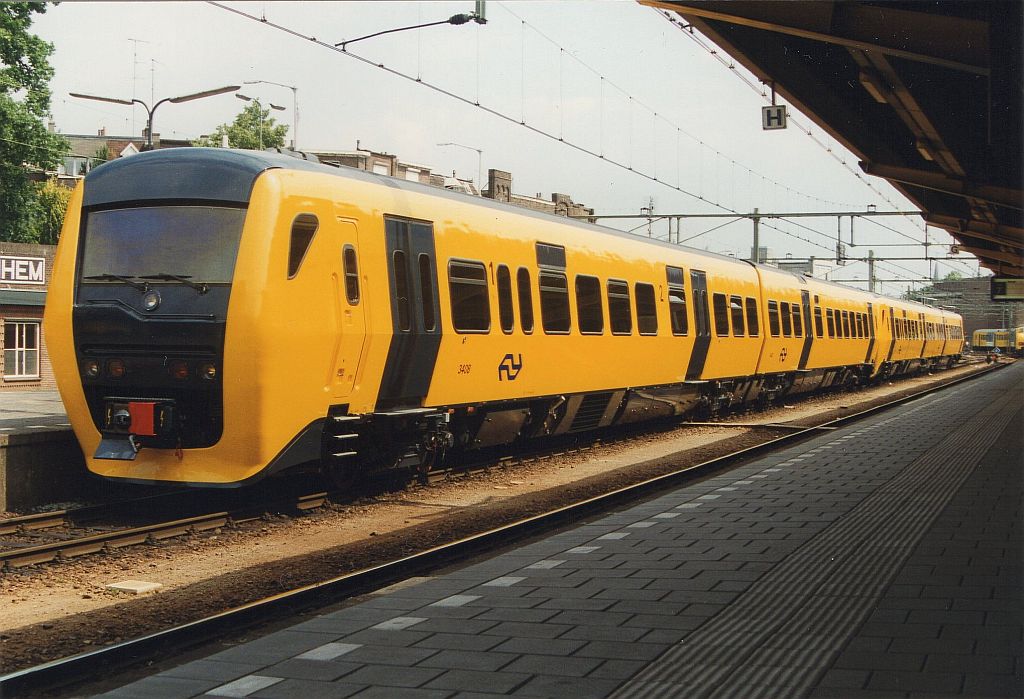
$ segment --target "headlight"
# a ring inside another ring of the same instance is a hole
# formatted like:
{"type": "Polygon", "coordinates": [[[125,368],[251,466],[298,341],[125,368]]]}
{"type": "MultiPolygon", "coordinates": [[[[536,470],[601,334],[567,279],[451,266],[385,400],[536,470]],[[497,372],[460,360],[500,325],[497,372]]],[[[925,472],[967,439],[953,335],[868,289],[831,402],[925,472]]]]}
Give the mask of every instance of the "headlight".
{"type": "Polygon", "coordinates": [[[200,368],[200,374],[204,379],[208,380],[212,380],[216,378],[217,374],[217,369],[215,365],[211,363],[205,363],[200,368]]]}
{"type": "Polygon", "coordinates": [[[142,301],[144,310],[149,311],[153,311],[157,309],[161,302],[161,297],[158,291],[154,290],[149,290],[143,296],[142,301]]]}
{"type": "Polygon", "coordinates": [[[83,363],[82,368],[83,375],[88,378],[95,378],[99,376],[100,372],[100,363],[96,360],[89,360],[83,363]]]}

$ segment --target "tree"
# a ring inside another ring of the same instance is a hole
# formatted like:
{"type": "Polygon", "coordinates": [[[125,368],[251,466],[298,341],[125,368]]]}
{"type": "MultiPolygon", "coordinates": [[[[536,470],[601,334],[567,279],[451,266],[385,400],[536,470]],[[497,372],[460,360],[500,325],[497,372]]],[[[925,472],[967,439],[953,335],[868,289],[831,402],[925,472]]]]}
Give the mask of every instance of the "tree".
{"type": "Polygon", "coordinates": [[[20,3],[0,3],[0,241],[35,242],[39,238],[41,206],[36,185],[28,180],[26,168],[52,170],[69,147],[67,140],[56,134],[49,133],[43,122],[49,111],[51,93],[48,84],[54,73],[48,59],[54,47],[29,32],[33,13],[45,13],[46,5],[40,2],[20,3]]]}
{"type": "Polygon", "coordinates": [[[248,103],[231,124],[220,124],[212,134],[193,141],[193,145],[207,147],[221,147],[226,135],[229,148],[233,148],[262,150],[268,148],[279,148],[284,146],[288,125],[278,125],[273,117],[269,117],[270,109],[264,109],[256,99],[248,103]]]}
{"type": "Polygon", "coordinates": [[[37,193],[40,211],[38,231],[38,242],[50,245],[56,244],[59,238],[72,190],[59,184],[55,178],[51,178],[39,186],[37,193]]]}

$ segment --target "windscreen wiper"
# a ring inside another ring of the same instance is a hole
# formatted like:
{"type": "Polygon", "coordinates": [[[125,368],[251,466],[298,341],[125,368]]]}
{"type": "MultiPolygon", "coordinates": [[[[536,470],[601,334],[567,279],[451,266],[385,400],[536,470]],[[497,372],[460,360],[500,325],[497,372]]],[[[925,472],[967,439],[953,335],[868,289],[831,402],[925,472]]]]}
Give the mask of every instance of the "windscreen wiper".
{"type": "Polygon", "coordinates": [[[160,272],[156,274],[139,276],[143,279],[164,281],[175,281],[194,289],[201,295],[208,292],[208,286],[204,283],[198,283],[191,281],[191,275],[178,275],[160,272]]]}
{"type": "Polygon", "coordinates": [[[131,277],[112,274],[102,274],[98,275],[89,275],[82,278],[87,280],[110,281],[117,281],[128,285],[144,293],[150,289],[149,284],[137,282],[131,277]]]}

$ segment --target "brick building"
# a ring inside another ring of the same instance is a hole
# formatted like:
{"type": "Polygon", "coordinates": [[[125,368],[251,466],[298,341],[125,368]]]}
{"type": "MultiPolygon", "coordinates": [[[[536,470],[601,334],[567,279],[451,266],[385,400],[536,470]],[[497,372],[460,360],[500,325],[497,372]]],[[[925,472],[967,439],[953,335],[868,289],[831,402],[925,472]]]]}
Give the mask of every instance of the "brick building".
{"type": "Polygon", "coordinates": [[[56,388],[46,348],[46,339],[42,330],[42,321],[47,288],[51,277],[55,246],[0,242],[0,351],[0,392],[56,388]]]}
{"type": "Polygon", "coordinates": [[[914,294],[915,300],[950,308],[961,314],[964,320],[965,337],[969,338],[976,329],[1004,329],[1024,326],[1024,303],[992,301],[990,297],[991,276],[964,279],[936,281],[927,288],[914,294]]]}

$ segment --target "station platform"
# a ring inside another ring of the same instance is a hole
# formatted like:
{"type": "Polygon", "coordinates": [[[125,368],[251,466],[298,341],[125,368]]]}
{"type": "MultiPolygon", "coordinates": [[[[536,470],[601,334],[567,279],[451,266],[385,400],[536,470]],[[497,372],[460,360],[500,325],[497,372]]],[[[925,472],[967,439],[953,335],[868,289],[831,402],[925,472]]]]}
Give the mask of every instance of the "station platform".
{"type": "Polygon", "coordinates": [[[465,699],[488,697],[1008,697],[1024,695],[1024,586],[1022,582],[1022,463],[1024,424],[1024,362],[815,438],[733,470],[466,567],[426,579],[413,580],[289,628],[169,669],[109,692],[104,697],[383,697],[465,699]]]}

